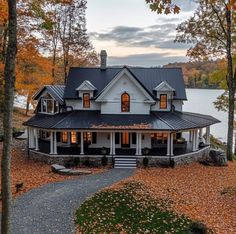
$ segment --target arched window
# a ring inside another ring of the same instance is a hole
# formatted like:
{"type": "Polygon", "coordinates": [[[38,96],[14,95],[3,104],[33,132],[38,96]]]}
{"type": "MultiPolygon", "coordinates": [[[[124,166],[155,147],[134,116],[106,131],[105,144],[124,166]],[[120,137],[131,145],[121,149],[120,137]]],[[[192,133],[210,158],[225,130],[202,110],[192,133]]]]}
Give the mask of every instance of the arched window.
{"type": "Polygon", "coordinates": [[[123,93],[121,96],[121,111],[124,112],[130,112],[130,97],[128,93],[123,93]]]}

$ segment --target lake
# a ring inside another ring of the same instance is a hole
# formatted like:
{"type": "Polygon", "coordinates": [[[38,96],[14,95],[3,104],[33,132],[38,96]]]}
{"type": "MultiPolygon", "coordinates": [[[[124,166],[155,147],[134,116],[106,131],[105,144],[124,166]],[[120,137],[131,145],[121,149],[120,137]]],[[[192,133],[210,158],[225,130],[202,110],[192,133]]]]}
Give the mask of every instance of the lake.
{"type": "Polygon", "coordinates": [[[211,134],[215,136],[217,138],[224,142],[226,142],[227,138],[227,131],[228,125],[227,120],[228,122],[228,116],[226,112],[219,111],[215,108],[213,103],[219,95],[220,96],[224,91],[225,90],[205,89],[186,89],[186,92],[188,101],[185,101],[184,104],[183,110],[185,111],[198,113],[203,114],[210,115],[220,120],[222,122],[211,126],[211,134]]]}

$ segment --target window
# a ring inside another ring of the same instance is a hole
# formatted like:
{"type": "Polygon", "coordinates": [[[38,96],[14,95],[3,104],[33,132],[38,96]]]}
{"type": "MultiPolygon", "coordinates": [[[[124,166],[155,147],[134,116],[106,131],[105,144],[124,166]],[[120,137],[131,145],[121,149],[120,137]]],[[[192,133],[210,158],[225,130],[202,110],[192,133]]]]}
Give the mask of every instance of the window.
{"type": "Polygon", "coordinates": [[[91,144],[92,142],[92,136],[91,132],[84,132],[83,137],[84,139],[84,143],[87,144],[91,144]]]}
{"type": "Polygon", "coordinates": [[[50,113],[50,114],[59,112],[59,106],[58,102],[57,102],[51,98],[45,98],[45,97],[41,99],[41,112],[46,113],[50,113]]]}
{"type": "Polygon", "coordinates": [[[72,144],[76,144],[77,142],[77,136],[76,132],[71,132],[71,142],[72,144]]]}
{"type": "Polygon", "coordinates": [[[90,108],[90,94],[88,93],[84,93],[83,96],[83,108],[90,108]]]}
{"type": "Polygon", "coordinates": [[[115,136],[115,144],[120,144],[120,133],[117,133],[116,131],[115,136]]]}
{"type": "Polygon", "coordinates": [[[97,136],[96,132],[93,132],[92,135],[92,143],[95,144],[97,143],[97,136]]]}
{"type": "Polygon", "coordinates": [[[136,144],[136,133],[132,133],[132,144],[136,144]]]}
{"type": "Polygon", "coordinates": [[[124,112],[130,112],[130,97],[128,93],[123,93],[121,96],[121,111],[124,112]]]}
{"type": "Polygon", "coordinates": [[[68,132],[62,132],[62,141],[63,143],[67,143],[68,141],[68,132]]]}
{"type": "Polygon", "coordinates": [[[167,94],[161,94],[160,97],[160,109],[167,109],[167,94]]]}
{"type": "Polygon", "coordinates": [[[155,133],[151,135],[152,144],[153,143],[163,144],[167,143],[168,134],[166,133],[155,133]]]}

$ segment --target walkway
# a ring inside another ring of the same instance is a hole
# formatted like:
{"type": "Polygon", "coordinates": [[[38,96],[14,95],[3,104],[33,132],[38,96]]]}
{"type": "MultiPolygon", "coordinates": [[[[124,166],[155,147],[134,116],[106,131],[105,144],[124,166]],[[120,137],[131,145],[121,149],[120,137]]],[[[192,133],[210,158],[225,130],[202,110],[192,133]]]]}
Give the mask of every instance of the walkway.
{"type": "Polygon", "coordinates": [[[76,210],[84,200],[99,190],[128,177],[133,174],[133,170],[125,169],[113,169],[100,174],[85,176],[72,180],[49,184],[40,188],[31,191],[17,198],[14,203],[13,208],[13,222],[12,224],[13,228],[12,233],[17,234],[49,234],[53,233],[62,234],[68,234],[75,233],[74,219],[76,210]]]}

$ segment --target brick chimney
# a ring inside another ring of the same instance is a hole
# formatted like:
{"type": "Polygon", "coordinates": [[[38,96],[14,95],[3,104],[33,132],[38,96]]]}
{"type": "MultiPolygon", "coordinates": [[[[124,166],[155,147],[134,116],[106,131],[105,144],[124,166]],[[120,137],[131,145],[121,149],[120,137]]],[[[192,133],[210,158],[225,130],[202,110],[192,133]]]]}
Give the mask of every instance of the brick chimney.
{"type": "Polygon", "coordinates": [[[100,61],[101,65],[100,63],[100,69],[102,70],[106,70],[107,66],[107,54],[106,50],[101,50],[100,57],[100,61]]]}

